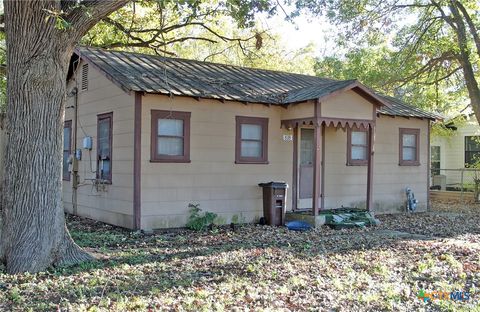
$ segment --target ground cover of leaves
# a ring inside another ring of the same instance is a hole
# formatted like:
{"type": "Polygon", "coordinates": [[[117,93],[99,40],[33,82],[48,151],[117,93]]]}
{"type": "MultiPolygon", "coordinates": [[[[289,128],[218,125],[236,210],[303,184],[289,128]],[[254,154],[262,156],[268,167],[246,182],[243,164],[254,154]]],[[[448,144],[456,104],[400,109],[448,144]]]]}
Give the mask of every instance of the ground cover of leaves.
{"type": "Polygon", "coordinates": [[[309,232],[292,232],[282,228],[254,225],[216,228],[203,232],[180,230],[145,235],[71,216],[67,222],[76,241],[96,256],[98,260],[74,267],[60,268],[37,274],[8,275],[0,270],[0,311],[31,311],[254,311],[480,311],[480,214],[480,206],[471,205],[468,209],[458,209],[454,203],[434,203],[435,211],[427,213],[380,216],[381,225],[365,229],[334,230],[325,227],[309,232]],[[465,302],[446,300],[431,300],[426,303],[416,297],[421,288],[426,291],[470,291],[471,299],[465,302]],[[412,233],[418,236],[398,235],[394,233],[412,233]]]}

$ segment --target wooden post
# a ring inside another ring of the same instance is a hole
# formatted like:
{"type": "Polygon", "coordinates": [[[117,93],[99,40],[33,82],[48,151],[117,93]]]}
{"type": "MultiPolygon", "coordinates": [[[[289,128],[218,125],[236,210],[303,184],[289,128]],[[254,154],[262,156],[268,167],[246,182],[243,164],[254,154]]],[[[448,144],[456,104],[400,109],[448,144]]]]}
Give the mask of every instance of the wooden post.
{"type": "Polygon", "coordinates": [[[297,192],[298,186],[298,128],[296,125],[293,129],[293,167],[292,188],[292,210],[297,210],[298,190],[297,192]]]}
{"type": "Polygon", "coordinates": [[[366,207],[369,212],[373,209],[373,164],[374,154],[375,132],[375,127],[372,123],[368,127],[368,149],[369,147],[368,156],[367,181],[367,192],[366,207]]]}
{"type": "Polygon", "coordinates": [[[326,141],[325,143],[326,138],[325,134],[326,128],[326,124],[322,123],[322,146],[321,167],[321,180],[320,178],[321,184],[321,189],[320,193],[321,199],[320,209],[323,210],[325,209],[325,149],[326,151],[325,147],[326,141]]]}
{"type": "Polygon", "coordinates": [[[323,126],[322,124],[315,124],[314,137],[314,148],[315,152],[313,165],[314,165],[313,189],[312,209],[312,213],[315,217],[318,215],[319,201],[320,196],[321,178],[322,146],[322,132],[321,130],[323,126]]]}

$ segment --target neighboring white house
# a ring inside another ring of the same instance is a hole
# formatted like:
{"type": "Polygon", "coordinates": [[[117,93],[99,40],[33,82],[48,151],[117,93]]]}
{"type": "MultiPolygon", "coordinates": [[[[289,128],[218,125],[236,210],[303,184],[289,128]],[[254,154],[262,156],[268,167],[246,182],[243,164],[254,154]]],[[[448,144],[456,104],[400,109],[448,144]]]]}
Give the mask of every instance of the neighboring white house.
{"type": "Polygon", "coordinates": [[[476,160],[480,160],[480,127],[474,115],[462,115],[445,122],[446,127],[452,131],[450,135],[446,136],[432,134],[431,143],[431,167],[432,185],[440,186],[443,178],[446,187],[450,189],[457,188],[461,188],[462,181],[464,185],[471,184],[476,173],[471,169],[476,160]],[[433,177],[439,175],[445,178],[439,177],[433,177]]]}

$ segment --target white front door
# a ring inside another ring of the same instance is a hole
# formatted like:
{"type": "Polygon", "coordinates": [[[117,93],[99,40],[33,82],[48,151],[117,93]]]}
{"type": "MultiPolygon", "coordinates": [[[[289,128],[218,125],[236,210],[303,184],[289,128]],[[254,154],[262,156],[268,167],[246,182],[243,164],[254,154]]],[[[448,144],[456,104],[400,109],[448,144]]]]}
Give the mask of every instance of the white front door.
{"type": "Polygon", "coordinates": [[[297,168],[298,172],[298,194],[297,209],[312,209],[313,187],[314,168],[313,166],[315,154],[314,141],[314,129],[310,128],[300,128],[299,148],[298,147],[299,153],[297,168]]]}

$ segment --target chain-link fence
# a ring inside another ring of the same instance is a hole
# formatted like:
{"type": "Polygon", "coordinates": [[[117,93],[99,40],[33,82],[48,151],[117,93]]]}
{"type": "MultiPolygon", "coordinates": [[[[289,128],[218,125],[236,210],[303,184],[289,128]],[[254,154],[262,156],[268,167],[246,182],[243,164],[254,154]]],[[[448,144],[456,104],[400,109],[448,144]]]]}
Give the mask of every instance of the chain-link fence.
{"type": "Polygon", "coordinates": [[[448,169],[435,168],[431,170],[430,190],[435,190],[456,192],[461,196],[457,197],[463,201],[466,198],[478,199],[480,179],[480,169],[472,168],[448,169]]]}

